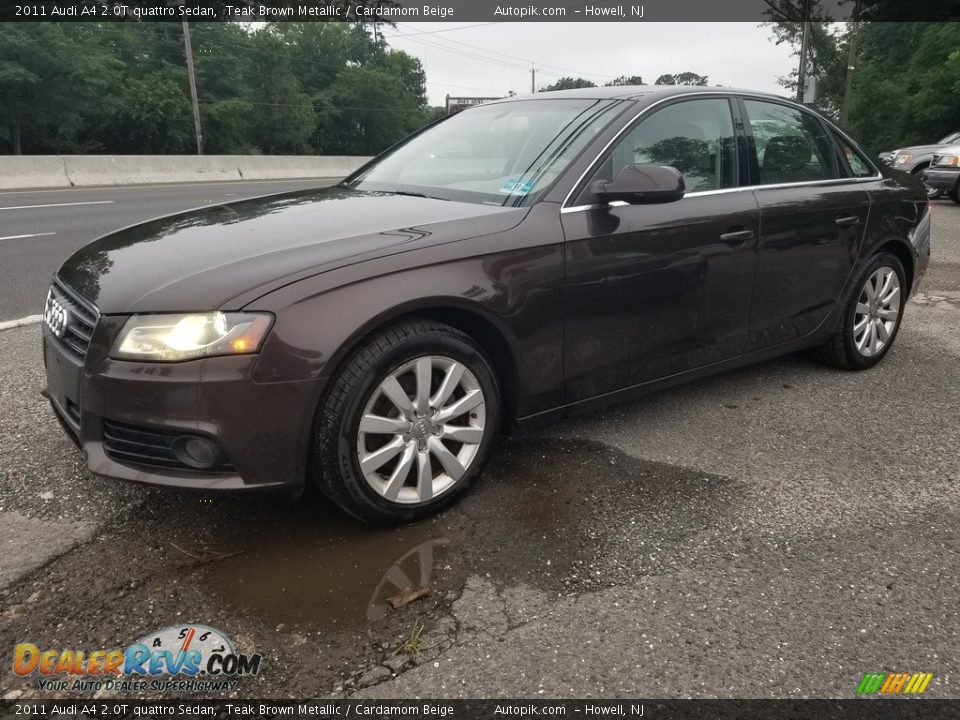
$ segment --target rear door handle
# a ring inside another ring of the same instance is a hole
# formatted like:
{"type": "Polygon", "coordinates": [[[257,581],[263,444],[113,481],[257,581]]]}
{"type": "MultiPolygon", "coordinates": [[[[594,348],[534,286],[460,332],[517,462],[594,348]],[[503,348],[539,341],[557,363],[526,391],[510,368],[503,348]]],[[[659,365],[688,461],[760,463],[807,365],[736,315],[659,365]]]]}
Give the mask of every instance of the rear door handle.
{"type": "Polygon", "coordinates": [[[720,235],[720,241],[733,245],[741,244],[754,238],[754,231],[749,229],[741,229],[737,230],[731,229],[730,231],[720,235]]]}
{"type": "Polygon", "coordinates": [[[835,223],[839,226],[845,227],[848,226],[853,226],[859,224],[860,221],[859,216],[853,215],[843,216],[836,218],[835,223]]]}

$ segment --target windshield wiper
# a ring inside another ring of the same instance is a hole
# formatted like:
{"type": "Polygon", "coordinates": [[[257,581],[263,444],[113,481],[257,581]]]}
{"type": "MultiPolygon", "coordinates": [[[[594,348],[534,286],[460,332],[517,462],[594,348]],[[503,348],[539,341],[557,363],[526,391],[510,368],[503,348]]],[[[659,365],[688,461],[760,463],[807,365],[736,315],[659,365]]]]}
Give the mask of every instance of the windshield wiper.
{"type": "Polygon", "coordinates": [[[448,200],[448,198],[443,198],[434,196],[430,196],[422,193],[409,191],[393,190],[395,191],[387,191],[391,194],[403,196],[424,198],[431,199],[444,200],[448,200]]]}

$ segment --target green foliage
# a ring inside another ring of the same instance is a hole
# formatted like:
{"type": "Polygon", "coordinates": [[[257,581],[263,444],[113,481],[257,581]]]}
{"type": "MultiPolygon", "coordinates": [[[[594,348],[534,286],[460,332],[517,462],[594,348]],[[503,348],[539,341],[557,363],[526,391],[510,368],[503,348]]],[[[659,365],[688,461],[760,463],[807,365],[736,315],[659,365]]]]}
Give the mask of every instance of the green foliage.
{"type": "Polygon", "coordinates": [[[582,78],[566,77],[561,77],[556,83],[543,87],[538,91],[543,92],[562,90],[589,88],[596,87],[595,83],[582,78]]]}
{"type": "Polygon", "coordinates": [[[0,27],[0,148],[6,143],[7,151],[18,152],[68,152],[87,145],[82,130],[85,119],[95,113],[102,102],[102,95],[109,86],[109,77],[117,68],[116,60],[100,44],[89,26],[77,24],[25,23],[2,23],[0,27]],[[82,85],[83,92],[75,92],[82,85]]]}
{"type": "Polygon", "coordinates": [[[862,27],[861,45],[851,107],[851,129],[875,152],[902,146],[933,142],[945,135],[960,128],[960,23],[869,23],[862,27]]]}
{"type": "Polygon", "coordinates": [[[704,76],[688,71],[677,74],[664,74],[657,78],[655,85],[675,85],[698,86],[706,86],[708,83],[708,76],[704,76]]]}
{"type": "MultiPolygon", "coordinates": [[[[915,144],[930,143],[953,131],[960,130],[960,23],[866,22],[860,24],[850,104],[849,131],[871,151],[878,152],[915,144]]],[[[817,108],[836,119],[842,105],[852,24],[836,30],[824,22],[811,24],[809,73],[820,80],[817,108]]],[[[797,56],[800,44],[800,25],[796,23],[771,23],[776,43],[789,43],[797,56]]],[[[796,75],[796,70],[780,81],[793,95],[796,91],[796,75]]]]}
{"type": "MultiPolygon", "coordinates": [[[[363,23],[268,23],[254,28],[237,23],[194,23],[190,24],[205,153],[376,153],[435,116],[426,103],[425,75],[418,59],[384,46],[363,23]]],[[[0,153],[54,153],[95,152],[123,154],[195,152],[194,129],[186,75],[184,41],[181,23],[13,23],[0,25],[0,153]]]]}
{"type": "Polygon", "coordinates": [[[622,75],[604,84],[608,87],[615,86],[640,86],[644,85],[642,77],[638,75],[630,76],[622,75]]]}

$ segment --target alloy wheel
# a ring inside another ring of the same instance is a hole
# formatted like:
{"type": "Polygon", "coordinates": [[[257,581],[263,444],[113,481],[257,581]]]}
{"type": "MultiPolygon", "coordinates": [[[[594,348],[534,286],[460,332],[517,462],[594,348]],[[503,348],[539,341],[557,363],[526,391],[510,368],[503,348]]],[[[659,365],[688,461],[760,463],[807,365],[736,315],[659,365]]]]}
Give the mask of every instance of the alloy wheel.
{"type": "Polygon", "coordinates": [[[475,375],[462,363],[445,356],[424,356],[410,361],[388,374],[374,390],[361,416],[356,444],[357,459],[366,482],[377,494],[392,502],[407,504],[428,502],[450,489],[461,479],[476,456],[484,437],[486,418],[484,393],[475,375]]]}
{"type": "Polygon", "coordinates": [[[865,357],[872,357],[882,352],[889,342],[895,330],[900,310],[901,298],[901,287],[899,278],[893,267],[883,266],[874,271],[867,279],[859,296],[854,315],[853,336],[855,346],[860,354],[865,357]]]}

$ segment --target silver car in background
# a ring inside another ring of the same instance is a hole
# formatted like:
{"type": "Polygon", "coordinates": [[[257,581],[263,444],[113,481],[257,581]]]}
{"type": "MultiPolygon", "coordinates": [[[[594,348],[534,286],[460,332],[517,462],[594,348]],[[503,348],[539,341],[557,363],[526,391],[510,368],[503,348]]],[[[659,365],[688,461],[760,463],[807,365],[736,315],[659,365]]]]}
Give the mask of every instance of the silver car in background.
{"type": "MultiPolygon", "coordinates": [[[[935,153],[947,146],[960,143],[960,130],[944,137],[934,144],[913,146],[882,153],[879,156],[882,161],[892,168],[917,175],[922,177],[921,173],[930,166],[935,153]]],[[[932,198],[941,195],[941,190],[928,185],[928,193],[932,198]]]]}

